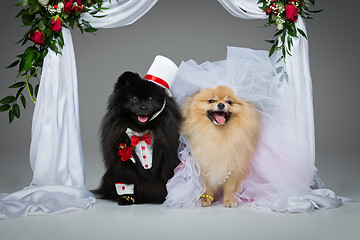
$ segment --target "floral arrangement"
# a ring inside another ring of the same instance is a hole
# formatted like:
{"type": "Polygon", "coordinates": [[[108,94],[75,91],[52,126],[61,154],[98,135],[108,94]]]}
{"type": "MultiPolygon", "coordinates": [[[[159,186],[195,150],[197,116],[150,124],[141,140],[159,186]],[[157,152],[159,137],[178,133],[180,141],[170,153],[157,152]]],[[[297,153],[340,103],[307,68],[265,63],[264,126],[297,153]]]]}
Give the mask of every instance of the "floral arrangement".
{"type": "Polygon", "coordinates": [[[23,26],[27,28],[23,38],[17,43],[23,45],[30,44],[23,53],[17,56],[18,59],[6,68],[12,68],[18,66],[18,74],[13,85],[8,88],[17,89],[16,94],[8,96],[0,100],[0,111],[4,112],[8,111],[9,119],[10,124],[15,118],[20,118],[20,107],[18,102],[19,98],[24,109],[26,107],[26,99],[22,91],[26,88],[33,104],[37,95],[40,81],[38,77],[44,59],[50,49],[61,55],[61,50],[64,45],[62,30],[64,28],[71,28],[78,27],[82,33],[87,32],[93,33],[98,30],[92,27],[88,22],[80,19],[81,14],[87,12],[96,17],[104,17],[96,15],[104,9],[102,6],[103,0],[19,0],[19,3],[15,5],[23,8],[17,15],[16,18],[21,18],[23,26]],[[20,78],[25,79],[22,81],[16,81],[20,78]]]}
{"type": "Polygon", "coordinates": [[[121,161],[125,161],[131,159],[133,156],[133,151],[134,147],[130,144],[130,145],[124,143],[120,143],[119,147],[118,148],[117,156],[120,156],[121,161]]]}
{"type": "MultiPolygon", "coordinates": [[[[279,39],[273,40],[265,40],[273,45],[272,46],[269,52],[269,57],[277,50],[281,50],[282,54],[281,58],[285,63],[286,54],[291,55],[291,48],[293,45],[293,38],[297,38],[299,33],[307,39],[305,32],[299,28],[295,27],[295,23],[298,19],[299,15],[306,19],[311,19],[310,13],[315,13],[323,11],[321,10],[313,11],[309,10],[309,3],[304,0],[259,0],[258,3],[259,7],[269,16],[267,24],[264,25],[267,27],[273,25],[277,27],[274,37],[280,37],[279,39]]],[[[315,4],[315,0],[308,0],[313,5],[315,4]]]]}

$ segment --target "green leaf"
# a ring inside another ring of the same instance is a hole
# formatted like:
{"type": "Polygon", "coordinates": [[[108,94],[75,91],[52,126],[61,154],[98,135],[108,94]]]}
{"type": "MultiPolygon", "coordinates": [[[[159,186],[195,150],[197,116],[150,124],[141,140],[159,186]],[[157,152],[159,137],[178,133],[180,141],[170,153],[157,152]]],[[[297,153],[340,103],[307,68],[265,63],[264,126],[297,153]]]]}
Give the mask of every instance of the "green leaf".
{"type": "Polygon", "coordinates": [[[284,75],[287,82],[288,82],[289,78],[287,72],[284,72],[284,75]]]}
{"type": "Polygon", "coordinates": [[[66,20],[69,16],[69,14],[67,13],[63,13],[63,19],[66,20]]]}
{"type": "Polygon", "coordinates": [[[57,39],[57,41],[60,47],[63,48],[64,44],[64,40],[62,36],[60,35],[57,39]]]}
{"type": "Polygon", "coordinates": [[[39,88],[39,84],[38,83],[35,87],[35,97],[37,97],[39,88]]]}
{"type": "Polygon", "coordinates": [[[20,73],[29,69],[30,69],[33,63],[33,53],[29,53],[29,54],[25,56],[25,57],[21,59],[19,67],[19,73],[20,73]]]}
{"type": "Polygon", "coordinates": [[[297,29],[302,36],[306,39],[307,39],[307,37],[304,31],[303,31],[299,28],[297,28],[297,29]]]}
{"type": "Polygon", "coordinates": [[[85,28],[84,31],[87,32],[92,33],[98,31],[98,29],[91,27],[87,27],[89,28],[85,28]]]}
{"type": "Polygon", "coordinates": [[[28,35],[27,33],[25,38],[25,36],[22,38],[17,42],[15,43],[18,44],[25,41],[25,40],[28,41],[26,40],[28,35]]]}
{"type": "Polygon", "coordinates": [[[284,79],[285,75],[283,73],[279,79],[279,80],[281,83],[284,79]]]}
{"type": "Polygon", "coordinates": [[[35,18],[35,15],[33,14],[23,14],[22,17],[22,21],[24,25],[31,24],[35,18]]]}
{"type": "Polygon", "coordinates": [[[292,48],[293,44],[293,39],[290,37],[288,37],[288,42],[289,46],[291,46],[292,48]]]}
{"type": "Polygon", "coordinates": [[[19,88],[15,97],[17,100],[18,98],[22,92],[25,87],[26,86],[19,88]]]}
{"type": "Polygon", "coordinates": [[[290,29],[289,31],[288,29],[288,34],[293,37],[297,38],[298,37],[296,33],[296,30],[292,29],[290,29]]]}
{"type": "Polygon", "coordinates": [[[315,4],[315,0],[309,0],[313,6],[315,4]]]}
{"type": "Polygon", "coordinates": [[[91,27],[90,23],[88,21],[82,20],[82,25],[83,25],[88,28],[89,27],[91,27]]]}
{"type": "Polygon", "coordinates": [[[14,119],[14,114],[11,108],[9,111],[9,123],[11,123],[14,119]]]}
{"type": "Polygon", "coordinates": [[[325,9],[321,9],[317,10],[307,10],[311,13],[319,13],[323,11],[325,9]]]}
{"type": "Polygon", "coordinates": [[[290,37],[287,38],[287,42],[288,46],[290,52],[291,50],[291,48],[293,43],[292,42],[292,38],[290,37]]]}
{"type": "Polygon", "coordinates": [[[8,87],[10,88],[19,88],[25,85],[25,82],[18,82],[14,84],[10,86],[8,87]]]}
{"type": "Polygon", "coordinates": [[[284,46],[282,49],[282,54],[285,58],[286,54],[286,51],[284,46]]]}
{"type": "Polygon", "coordinates": [[[284,58],[282,56],[275,62],[278,63],[284,58]]]}
{"type": "Polygon", "coordinates": [[[275,40],[264,40],[267,42],[273,44],[275,43],[275,40]]]}
{"type": "Polygon", "coordinates": [[[31,95],[33,95],[33,87],[31,83],[29,81],[28,85],[29,89],[31,95]]]}
{"type": "Polygon", "coordinates": [[[278,36],[283,33],[284,30],[278,30],[274,35],[274,37],[278,36]]]}
{"type": "Polygon", "coordinates": [[[22,16],[22,14],[26,13],[25,9],[22,9],[16,16],[15,18],[17,18],[21,16],[22,16]]]}
{"type": "Polygon", "coordinates": [[[269,52],[269,57],[272,56],[272,55],[274,52],[276,48],[276,44],[274,44],[271,48],[269,52]]]}
{"type": "MultiPolygon", "coordinates": [[[[93,17],[98,18],[103,18],[107,16],[108,15],[99,15],[101,16],[98,15],[94,16],[93,14],[93,17]]],[[[90,12],[90,14],[91,14],[91,13],[90,12]]]]}
{"type": "Polygon", "coordinates": [[[20,97],[20,99],[25,110],[26,106],[26,100],[23,94],[21,94],[20,97]]]}
{"type": "Polygon", "coordinates": [[[0,103],[3,104],[8,104],[12,103],[15,99],[15,97],[13,96],[8,96],[0,100],[0,103]]]}
{"type": "Polygon", "coordinates": [[[58,48],[55,43],[51,42],[49,46],[51,50],[52,50],[56,53],[59,53],[60,52],[58,48]]]}
{"type": "Polygon", "coordinates": [[[13,104],[12,110],[13,110],[15,117],[19,118],[20,116],[20,109],[19,105],[15,103],[16,104],[13,104]]]}
{"type": "Polygon", "coordinates": [[[281,67],[276,68],[276,70],[277,74],[281,73],[283,71],[284,67],[281,66],[281,67]]]}
{"type": "Polygon", "coordinates": [[[46,26],[42,20],[40,22],[39,20],[38,26],[39,30],[44,31],[46,28],[46,26]]]}
{"type": "Polygon", "coordinates": [[[48,53],[48,49],[44,49],[41,53],[41,55],[40,59],[44,59],[45,57],[48,53]]]}
{"type": "Polygon", "coordinates": [[[26,6],[30,4],[30,0],[20,0],[20,3],[14,5],[17,6],[26,6]]]}
{"type": "Polygon", "coordinates": [[[33,4],[29,7],[28,12],[29,14],[33,14],[37,12],[40,8],[41,7],[37,4],[33,4]]]}
{"type": "Polygon", "coordinates": [[[24,52],[25,55],[29,54],[33,54],[39,50],[34,46],[31,46],[27,48],[24,52]]]}
{"type": "Polygon", "coordinates": [[[16,66],[20,61],[21,60],[17,60],[13,62],[13,63],[6,67],[7,68],[12,68],[16,66]]]}
{"type": "Polygon", "coordinates": [[[300,16],[306,19],[307,17],[306,13],[301,11],[299,14],[300,14],[300,16]]]}
{"type": "Polygon", "coordinates": [[[11,105],[8,104],[0,106],[0,112],[4,112],[10,109],[10,106],[11,105]]]}
{"type": "Polygon", "coordinates": [[[281,37],[281,42],[284,43],[285,41],[286,34],[283,34],[281,37]]]}
{"type": "Polygon", "coordinates": [[[291,52],[287,49],[286,52],[287,50],[288,55],[292,56],[291,52]]]}

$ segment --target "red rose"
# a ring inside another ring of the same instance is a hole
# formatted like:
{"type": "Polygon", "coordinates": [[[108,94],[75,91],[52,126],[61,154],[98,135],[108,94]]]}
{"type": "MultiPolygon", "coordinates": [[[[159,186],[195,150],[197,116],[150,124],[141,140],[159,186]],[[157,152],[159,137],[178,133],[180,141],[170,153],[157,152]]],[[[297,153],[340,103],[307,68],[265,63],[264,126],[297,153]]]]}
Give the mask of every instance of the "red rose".
{"type": "Polygon", "coordinates": [[[272,10],[271,10],[269,6],[265,11],[265,12],[268,16],[270,14],[272,10]]]}
{"type": "Polygon", "coordinates": [[[65,0],[64,11],[64,12],[71,13],[73,9],[73,0],[65,0]]]}
{"type": "Polygon", "coordinates": [[[127,146],[123,143],[122,142],[119,146],[119,149],[117,155],[120,156],[121,156],[121,160],[124,161],[129,160],[133,155],[133,147],[131,146],[127,146]]]}
{"type": "Polygon", "coordinates": [[[66,12],[72,14],[72,15],[76,13],[74,12],[82,12],[83,10],[82,0],[76,0],[76,4],[74,6],[74,1],[72,0],[66,0],[65,3],[64,8],[64,12],[66,12]]]}
{"type": "Polygon", "coordinates": [[[82,4],[82,0],[76,0],[77,6],[74,6],[75,13],[76,12],[82,12],[83,8],[82,4]]]}
{"type": "Polygon", "coordinates": [[[61,18],[57,18],[56,21],[54,16],[51,20],[50,26],[52,30],[53,31],[57,32],[61,32],[62,30],[62,22],[61,18]]]}
{"type": "Polygon", "coordinates": [[[30,32],[29,40],[33,41],[34,43],[39,45],[41,46],[45,45],[44,40],[44,36],[42,35],[42,31],[36,31],[34,30],[30,32]]]}
{"type": "Polygon", "coordinates": [[[298,12],[296,7],[292,4],[287,4],[285,7],[285,12],[287,21],[292,23],[297,21],[298,17],[298,12]]]}

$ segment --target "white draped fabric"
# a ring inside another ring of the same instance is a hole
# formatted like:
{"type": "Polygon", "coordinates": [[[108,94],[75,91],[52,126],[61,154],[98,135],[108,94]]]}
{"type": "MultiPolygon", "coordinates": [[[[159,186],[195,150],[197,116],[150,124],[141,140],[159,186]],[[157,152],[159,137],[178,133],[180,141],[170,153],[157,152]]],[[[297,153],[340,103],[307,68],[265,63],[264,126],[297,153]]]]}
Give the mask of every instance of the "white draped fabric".
{"type": "MultiPolygon", "coordinates": [[[[320,188],[324,186],[317,174],[317,170],[315,166],[315,145],[312,88],[308,52],[308,41],[301,36],[293,39],[292,56],[287,57],[285,66],[280,62],[276,63],[281,53],[277,52],[269,59],[268,52],[228,47],[228,54],[225,60],[213,63],[207,62],[199,65],[193,61],[184,62],[180,65],[178,77],[174,82],[172,91],[181,105],[184,96],[195,92],[202,87],[215,87],[220,84],[231,87],[239,96],[260,106],[263,112],[263,119],[264,129],[260,139],[258,149],[254,156],[250,174],[247,180],[243,183],[242,188],[236,195],[239,205],[245,204],[277,211],[300,212],[307,212],[318,209],[339,207],[345,199],[338,197],[330,190],[320,188]],[[284,81],[279,86],[279,76],[276,69],[283,66],[289,77],[288,82],[284,81]]],[[[165,204],[172,207],[192,207],[199,206],[198,199],[205,189],[200,178],[198,164],[187,138],[182,136],[179,154],[182,163],[176,171],[174,176],[168,184],[169,193],[165,204]]],[[[230,13],[236,17],[247,19],[263,19],[268,17],[257,5],[258,0],[219,0],[223,7],[230,13]]],[[[295,25],[306,33],[305,24],[300,16],[295,25]]]]}
{"type": "MultiPolygon", "coordinates": [[[[309,59],[308,40],[298,34],[300,38],[293,38],[293,46],[291,52],[292,56],[287,56],[284,68],[289,77],[288,84],[283,84],[279,94],[280,101],[288,104],[284,111],[283,119],[281,119],[281,123],[288,123],[288,125],[294,132],[294,137],[293,142],[288,144],[296,144],[299,148],[299,155],[301,152],[303,158],[298,166],[294,165],[308,179],[313,179],[309,186],[313,189],[318,190],[309,190],[304,192],[305,196],[301,196],[297,199],[309,197],[310,204],[300,209],[296,205],[291,203],[290,196],[287,200],[288,206],[282,205],[282,211],[308,211],[314,208],[326,208],[340,206],[341,202],[348,199],[342,198],[338,198],[332,191],[325,189],[319,189],[325,185],[318,176],[315,164],[315,138],[314,119],[312,89],[312,84],[309,59]],[[312,199],[311,195],[315,195],[318,200],[323,195],[323,205],[315,203],[312,199]]],[[[218,0],[226,10],[234,16],[245,19],[263,19],[268,17],[257,5],[258,0],[218,0]]],[[[300,15],[295,24],[297,28],[302,29],[307,35],[306,26],[300,15]]],[[[281,56],[281,52],[277,50],[272,57],[274,63],[281,56]]],[[[273,210],[279,210],[274,207],[273,210]]]]}
{"type": "MultiPolygon", "coordinates": [[[[50,214],[88,208],[97,202],[92,194],[84,188],[84,164],[80,132],[77,75],[73,45],[70,31],[63,27],[63,35],[65,44],[61,55],[50,50],[44,60],[38,96],[33,116],[30,155],[30,161],[33,172],[33,180],[27,188],[11,194],[0,194],[0,219],[33,215],[50,214]]],[[[108,14],[103,18],[96,18],[84,14],[83,18],[91,23],[94,28],[106,28],[119,27],[133,23],[149,11],[158,0],[131,0],[117,1],[113,0],[103,3],[108,9],[98,15],[108,14]]]]}

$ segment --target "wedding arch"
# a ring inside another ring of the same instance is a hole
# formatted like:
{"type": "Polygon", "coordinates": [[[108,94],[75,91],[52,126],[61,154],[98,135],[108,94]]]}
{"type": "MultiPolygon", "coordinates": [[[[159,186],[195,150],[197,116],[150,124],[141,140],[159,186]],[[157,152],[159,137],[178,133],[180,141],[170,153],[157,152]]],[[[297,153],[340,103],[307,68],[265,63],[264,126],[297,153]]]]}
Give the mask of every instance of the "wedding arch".
{"type": "MultiPolygon", "coordinates": [[[[72,40],[70,30],[62,28],[64,44],[60,55],[50,49],[44,60],[41,76],[41,81],[33,116],[30,152],[30,161],[33,172],[33,178],[31,183],[26,189],[13,193],[0,195],[0,218],[17,217],[30,215],[49,214],[88,208],[96,203],[94,196],[85,189],[84,178],[84,164],[79,123],[79,115],[78,92],[76,65],[72,40]]],[[[289,119],[296,128],[297,141],[305,151],[303,169],[302,173],[309,179],[314,179],[313,190],[306,192],[301,197],[303,206],[296,205],[296,201],[289,208],[273,210],[286,211],[310,211],[316,208],[331,208],[341,205],[342,199],[337,197],[331,190],[321,189],[322,185],[321,181],[317,176],[317,170],[315,166],[315,150],[314,121],[312,97],[312,88],[308,52],[308,43],[304,35],[293,39],[292,45],[291,56],[286,59],[286,63],[283,67],[289,80],[282,93],[286,99],[293,105],[293,116],[299,116],[295,119],[289,119]]],[[[87,21],[95,28],[115,28],[132,24],[144,15],[156,4],[157,0],[115,0],[103,2],[105,17],[95,18],[87,13],[82,14],[80,18],[87,21]]],[[[227,11],[236,17],[246,19],[264,19],[268,16],[258,5],[256,0],[218,0],[227,11]]],[[[306,28],[303,20],[300,15],[295,24],[306,35],[306,28]]],[[[277,59],[281,57],[281,52],[275,52],[272,57],[277,59]]]]}

